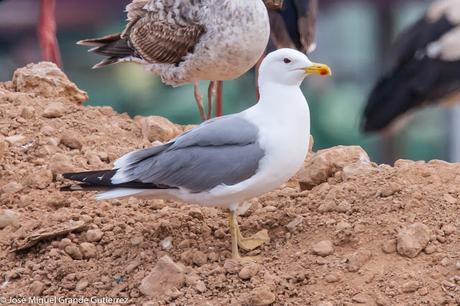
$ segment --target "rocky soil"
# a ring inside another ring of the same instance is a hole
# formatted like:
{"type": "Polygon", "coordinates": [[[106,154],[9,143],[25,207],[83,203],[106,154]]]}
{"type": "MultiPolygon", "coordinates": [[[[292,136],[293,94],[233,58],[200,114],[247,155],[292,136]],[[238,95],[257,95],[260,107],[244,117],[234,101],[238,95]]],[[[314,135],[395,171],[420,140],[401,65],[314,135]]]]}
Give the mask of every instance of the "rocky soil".
{"type": "MultiPolygon", "coordinates": [[[[163,118],[154,117],[130,119],[127,115],[115,113],[110,107],[82,107],[86,95],[51,63],[41,63],[18,70],[11,81],[0,85],[0,298],[38,296],[127,298],[114,303],[138,305],[313,305],[318,306],[353,305],[460,305],[460,165],[441,161],[419,162],[400,160],[393,166],[373,164],[359,147],[337,147],[310,155],[299,175],[280,189],[249,202],[241,212],[240,225],[246,235],[267,228],[271,242],[248,255],[259,256],[257,262],[241,263],[230,260],[230,242],[225,211],[213,208],[204,208],[167,201],[133,199],[97,202],[93,193],[62,193],[59,188],[66,185],[60,174],[67,171],[110,168],[114,160],[123,153],[169,139],[188,128],[175,125],[163,118]]],[[[101,305],[109,300],[97,300],[101,305]]]]}

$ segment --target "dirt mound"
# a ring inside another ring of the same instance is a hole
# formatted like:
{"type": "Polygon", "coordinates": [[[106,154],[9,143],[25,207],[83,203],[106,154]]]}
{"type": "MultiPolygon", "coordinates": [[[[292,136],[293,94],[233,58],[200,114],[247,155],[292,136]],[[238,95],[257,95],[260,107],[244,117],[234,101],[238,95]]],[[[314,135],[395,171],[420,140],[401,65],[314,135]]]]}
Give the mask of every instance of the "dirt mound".
{"type": "Polygon", "coordinates": [[[281,189],[251,201],[252,207],[239,218],[245,234],[268,228],[271,243],[249,255],[260,255],[258,263],[241,264],[230,260],[230,242],[225,212],[214,208],[203,208],[160,200],[143,201],[135,199],[96,202],[93,194],[59,192],[64,183],[60,175],[63,171],[110,168],[113,161],[123,153],[173,136],[186,129],[156,117],[131,119],[126,115],[117,114],[109,107],[86,107],[79,105],[87,96],[51,64],[43,63],[24,68],[11,82],[0,84],[0,276],[1,303],[12,304],[12,297],[72,297],[90,302],[123,304],[126,300],[131,304],[162,305],[339,305],[458,305],[460,301],[460,220],[459,215],[460,165],[438,161],[424,162],[398,161],[394,167],[373,164],[359,148],[340,147],[318,152],[306,162],[307,168],[281,189]]]}

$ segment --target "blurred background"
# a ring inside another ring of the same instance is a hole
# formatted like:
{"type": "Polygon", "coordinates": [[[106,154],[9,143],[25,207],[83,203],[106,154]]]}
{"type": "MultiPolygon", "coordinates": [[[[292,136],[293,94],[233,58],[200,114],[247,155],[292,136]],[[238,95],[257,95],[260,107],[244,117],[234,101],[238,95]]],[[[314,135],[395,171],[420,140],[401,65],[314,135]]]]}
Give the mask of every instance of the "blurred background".
{"type": "MultiPolygon", "coordinates": [[[[328,64],[334,72],[331,79],[311,78],[305,82],[303,88],[311,109],[312,123],[312,133],[315,139],[315,150],[341,144],[346,145],[358,144],[364,147],[374,161],[390,163],[399,158],[422,160],[436,159],[457,160],[455,136],[448,132],[453,116],[451,111],[439,108],[428,108],[411,116],[405,126],[393,137],[379,135],[365,136],[359,130],[360,117],[367,96],[382,67],[382,60],[395,36],[405,27],[419,18],[431,1],[387,0],[320,0],[317,28],[317,49],[310,56],[313,60],[328,64]]],[[[97,70],[89,69],[101,58],[87,52],[87,48],[75,45],[78,40],[118,32],[123,28],[125,19],[124,8],[130,1],[97,0],[61,0],[57,2],[56,12],[58,27],[58,38],[63,58],[64,70],[79,87],[89,93],[89,105],[109,105],[119,112],[126,112],[130,115],[160,115],[180,124],[195,124],[200,122],[191,85],[174,88],[163,85],[158,77],[144,72],[142,68],[134,64],[121,64],[97,70]]],[[[15,0],[0,3],[0,81],[10,80],[14,70],[31,62],[40,61],[41,55],[36,35],[39,2],[35,0],[15,0]]],[[[224,83],[224,113],[238,112],[253,104],[256,98],[254,70],[239,79],[224,83]]],[[[206,92],[208,82],[202,82],[202,93],[206,92]]]]}

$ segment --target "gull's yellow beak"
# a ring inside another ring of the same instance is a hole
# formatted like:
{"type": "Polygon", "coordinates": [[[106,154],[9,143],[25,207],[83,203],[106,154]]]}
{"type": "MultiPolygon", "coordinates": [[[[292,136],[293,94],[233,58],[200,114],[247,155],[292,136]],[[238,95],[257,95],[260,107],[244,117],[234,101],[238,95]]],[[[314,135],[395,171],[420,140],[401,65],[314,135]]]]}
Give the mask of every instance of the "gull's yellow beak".
{"type": "Polygon", "coordinates": [[[304,68],[304,71],[308,74],[318,74],[324,76],[329,76],[332,74],[331,70],[328,65],[317,63],[313,63],[312,65],[306,68],[304,68]]]}

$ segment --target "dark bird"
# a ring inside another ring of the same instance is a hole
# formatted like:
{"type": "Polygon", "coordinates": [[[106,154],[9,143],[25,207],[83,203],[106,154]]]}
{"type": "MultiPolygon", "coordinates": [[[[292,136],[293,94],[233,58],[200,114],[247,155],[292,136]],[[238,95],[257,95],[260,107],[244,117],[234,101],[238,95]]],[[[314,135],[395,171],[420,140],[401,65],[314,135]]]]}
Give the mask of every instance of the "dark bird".
{"type": "Polygon", "coordinates": [[[308,53],[314,50],[316,46],[315,39],[315,27],[318,8],[318,0],[273,0],[273,3],[267,0],[267,5],[269,9],[270,27],[271,27],[270,40],[268,47],[269,51],[280,48],[291,48],[296,49],[304,53],[308,53]],[[281,8],[277,6],[283,1],[281,8]]]}
{"type": "MultiPolygon", "coordinates": [[[[55,5],[55,0],[40,0],[39,22],[37,26],[37,30],[38,36],[40,43],[44,60],[51,61],[55,62],[57,65],[61,66],[61,58],[57,40],[56,35],[55,5]]],[[[5,1],[4,0],[0,0],[0,3],[5,1]]]]}
{"type": "Polygon", "coordinates": [[[460,0],[438,0],[430,6],[424,15],[416,22],[399,35],[387,60],[386,69],[376,83],[369,97],[363,113],[362,128],[365,132],[375,132],[386,128],[398,118],[409,111],[424,106],[437,103],[447,104],[460,100],[460,0]]]}

